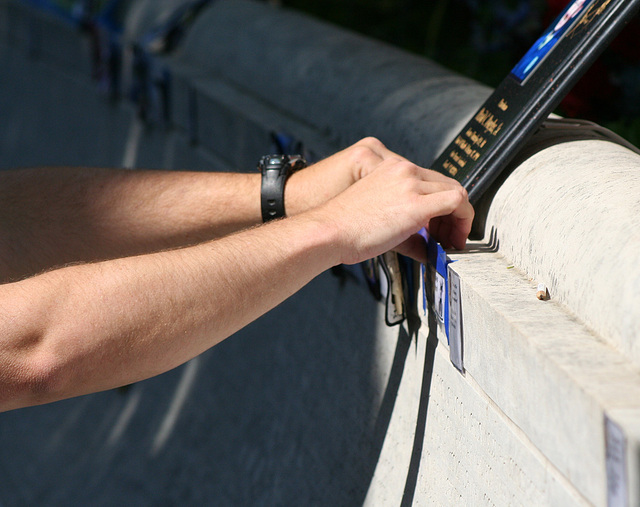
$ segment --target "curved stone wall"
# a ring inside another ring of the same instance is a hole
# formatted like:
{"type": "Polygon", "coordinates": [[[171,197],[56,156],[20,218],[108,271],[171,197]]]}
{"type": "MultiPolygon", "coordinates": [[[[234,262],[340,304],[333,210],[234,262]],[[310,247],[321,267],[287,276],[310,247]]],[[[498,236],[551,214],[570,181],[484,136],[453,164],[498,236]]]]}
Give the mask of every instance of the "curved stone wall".
{"type": "Polygon", "coordinates": [[[532,278],[547,285],[553,298],[567,307],[582,321],[617,348],[640,369],[640,256],[640,155],[625,148],[603,140],[567,143],[549,148],[527,160],[510,175],[495,197],[488,217],[488,226],[495,229],[502,253],[532,278]]]}
{"type": "MultiPolygon", "coordinates": [[[[325,505],[626,505],[640,504],[639,211],[639,155],[607,141],[578,141],[549,147],[516,166],[488,206],[485,239],[471,242],[465,252],[449,252],[451,271],[459,275],[465,374],[451,365],[447,338],[432,313],[423,311],[421,288],[414,304],[420,318],[410,329],[385,327],[382,307],[351,274],[321,276],[292,299],[224,343],[175,371],[129,388],[0,415],[0,505],[36,504],[325,505]],[[536,299],[537,283],[547,284],[550,301],[536,299]]],[[[75,26],[35,10],[29,1],[7,0],[0,4],[0,63],[8,79],[0,79],[0,167],[67,164],[209,170],[252,170],[258,157],[273,149],[273,134],[288,135],[314,157],[321,157],[369,134],[405,155],[427,166],[491,91],[426,60],[295,13],[248,0],[217,0],[204,9],[188,31],[179,49],[166,56],[147,54],[147,76],[170,76],[166,105],[153,81],[147,82],[151,107],[143,123],[125,82],[122,101],[110,102],[101,83],[91,81],[88,42],[75,26]]],[[[168,15],[167,7],[179,3],[136,0],[130,3],[120,50],[125,51],[168,15]]],[[[132,61],[123,60],[122,74],[133,76],[132,61]]]]}
{"type": "Polygon", "coordinates": [[[344,146],[368,135],[378,136],[392,147],[425,164],[430,163],[448,141],[450,136],[489,94],[489,89],[429,61],[296,13],[245,0],[216,2],[200,16],[174,58],[179,64],[189,66],[193,72],[221,77],[241,89],[295,116],[300,122],[310,125],[337,146],[344,146]]]}

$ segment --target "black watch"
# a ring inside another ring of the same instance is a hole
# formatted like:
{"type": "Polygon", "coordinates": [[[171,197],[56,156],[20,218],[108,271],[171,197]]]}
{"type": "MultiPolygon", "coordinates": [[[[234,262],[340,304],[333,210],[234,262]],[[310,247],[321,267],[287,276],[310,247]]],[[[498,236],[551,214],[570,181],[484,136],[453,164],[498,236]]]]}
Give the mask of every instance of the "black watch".
{"type": "Polygon", "coordinates": [[[261,193],[261,209],[263,222],[265,222],[285,216],[284,197],[284,188],[287,178],[296,171],[306,167],[306,162],[302,156],[298,155],[268,155],[262,157],[258,164],[258,168],[262,174],[261,193]]]}

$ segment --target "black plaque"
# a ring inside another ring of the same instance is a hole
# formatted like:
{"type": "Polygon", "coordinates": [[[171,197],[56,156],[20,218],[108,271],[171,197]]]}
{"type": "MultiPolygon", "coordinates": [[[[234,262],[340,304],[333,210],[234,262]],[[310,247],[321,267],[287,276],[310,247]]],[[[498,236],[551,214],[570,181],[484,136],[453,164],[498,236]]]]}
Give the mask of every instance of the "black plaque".
{"type": "Polygon", "coordinates": [[[640,8],[640,0],[572,0],[512,70],[433,164],[431,168],[455,178],[468,190],[471,201],[475,202],[495,179],[615,36],[640,8]]]}

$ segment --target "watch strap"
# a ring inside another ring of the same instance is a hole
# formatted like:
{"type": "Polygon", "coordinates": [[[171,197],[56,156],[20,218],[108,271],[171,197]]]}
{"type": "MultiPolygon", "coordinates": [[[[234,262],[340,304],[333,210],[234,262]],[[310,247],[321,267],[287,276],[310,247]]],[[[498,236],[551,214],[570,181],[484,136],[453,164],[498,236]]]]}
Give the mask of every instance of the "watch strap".
{"type": "Polygon", "coordinates": [[[287,178],[294,172],[306,166],[306,163],[302,157],[295,155],[290,156],[286,155],[269,155],[261,158],[258,166],[262,174],[261,187],[261,210],[263,222],[267,222],[285,216],[284,193],[284,189],[287,178]]]}
{"type": "Polygon", "coordinates": [[[287,176],[284,170],[279,168],[275,169],[269,169],[263,170],[261,188],[261,209],[263,222],[265,222],[285,216],[284,197],[284,184],[287,176]]]}

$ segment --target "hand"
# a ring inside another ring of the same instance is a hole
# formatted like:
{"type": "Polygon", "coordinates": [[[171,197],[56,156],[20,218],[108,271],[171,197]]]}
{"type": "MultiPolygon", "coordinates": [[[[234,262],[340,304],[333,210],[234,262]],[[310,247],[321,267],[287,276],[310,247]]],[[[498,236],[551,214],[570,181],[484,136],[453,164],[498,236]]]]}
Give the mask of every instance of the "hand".
{"type": "Polygon", "coordinates": [[[285,189],[285,207],[289,216],[303,212],[325,203],[348,188],[356,182],[372,172],[384,161],[390,158],[404,160],[404,158],[387,149],[378,139],[368,137],[341,151],[292,175],[287,182],[285,189]]]}
{"type": "Polygon", "coordinates": [[[373,170],[336,197],[310,213],[337,228],[338,243],[342,249],[341,262],[348,264],[356,263],[394,249],[421,262],[426,262],[423,239],[419,241],[415,234],[423,227],[446,247],[452,246],[463,249],[471,229],[474,213],[465,190],[458,182],[439,173],[422,168],[403,159],[390,156],[384,160],[373,170]]]}

